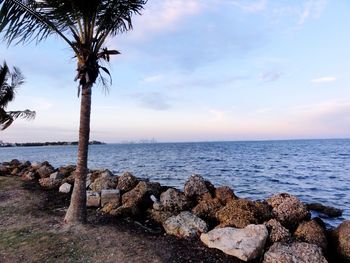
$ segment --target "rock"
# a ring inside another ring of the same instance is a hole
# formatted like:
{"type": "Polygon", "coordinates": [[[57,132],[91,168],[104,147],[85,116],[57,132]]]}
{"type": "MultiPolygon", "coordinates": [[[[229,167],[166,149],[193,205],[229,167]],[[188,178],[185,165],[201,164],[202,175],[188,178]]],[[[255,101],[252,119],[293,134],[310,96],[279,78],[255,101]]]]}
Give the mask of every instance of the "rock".
{"type": "Polygon", "coordinates": [[[151,195],[159,195],[159,192],[161,187],[159,183],[156,183],[141,181],[132,190],[122,195],[122,204],[129,207],[135,206],[142,205],[145,209],[152,205],[152,201],[150,198],[151,195]]]}
{"type": "Polygon", "coordinates": [[[315,245],[301,242],[297,242],[289,244],[285,244],[278,242],[273,244],[265,254],[264,257],[263,263],[327,263],[327,261],[324,257],[322,253],[322,249],[315,245]]]}
{"type": "Polygon", "coordinates": [[[4,165],[0,164],[0,176],[7,176],[9,174],[9,170],[8,167],[7,167],[4,165]]]}
{"type": "Polygon", "coordinates": [[[300,241],[306,242],[312,244],[314,244],[326,251],[327,247],[327,239],[325,234],[325,230],[314,220],[310,220],[312,221],[306,221],[301,223],[298,227],[294,233],[294,236],[300,241]]]}
{"type": "Polygon", "coordinates": [[[186,197],[191,198],[198,198],[202,195],[210,191],[207,189],[206,183],[203,177],[199,175],[195,174],[193,174],[187,181],[184,186],[184,193],[186,197]]]}
{"type": "Polygon", "coordinates": [[[164,211],[152,209],[148,209],[147,211],[148,217],[155,221],[156,222],[160,224],[163,224],[166,220],[172,216],[173,216],[173,213],[169,211],[164,211]]]}
{"type": "Polygon", "coordinates": [[[59,188],[59,192],[62,193],[70,193],[72,186],[71,184],[67,183],[63,183],[59,188]]]}
{"type": "Polygon", "coordinates": [[[120,201],[119,203],[111,202],[110,203],[106,203],[101,209],[100,211],[104,213],[109,214],[114,213],[111,211],[115,211],[120,205],[120,201]]]}
{"type": "Polygon", "coordinates": [[[225,228],[218,228],[200,236],[201,241],[209,247],[218,249],[229,255],[234,256],[244,261],[252,260],[260,256],[263,252],[266,241],[268,237],[268,233],[267,229],[265,225],[249,225],[242,229],[233,228],[229,227],[225,228]]]}
{"type": "Polygon", "coordinates": [[[291,235],[289,231],[289,230],[282,226],[280,222],[275,219],[271,219],[263,224],[267,225],[266,226],[269,232],[269,239],[268,237],[269,243],[282,242],[287,242],[291,240],[291,235]]]}
{"type": "Polygon", "coordinates": [[[347,220],[340,224],[332,233],[333,241],[337,255],[343,260],[347,262],[350,262],[350,220],[347,220]]]}
{"type": "Polygon", "coordinates": [[[101,192],[101,205],[102,207],[106,205],[107,203],[111,203],[116,207],[120,206],[120,190],[118,189],[112,189],[106,190],[108,189],[103,189],[101,192]]]}
{"type": "Polygon", "coordinates": [[[273,207],[272,211],[277,220],[281,222],[283,226],[289,229],[293,229],[298,226],[299,223],[310,218],[310,214],[305,205],[296,197],[292,195],[286,193],[282,193],[273,196],[266,201],[273,207]]]}
{"type": "Polygon", "coordinates": [[[215,197],[219,200],[222,205],[226,205],[229,202],[233,200],[238,199],[235,195],[232,189],[227,186],[220,186],[222,187],[218,187],[215,191],[215,197]]]}
{"type": "Polygon", "coordinates": [[[76,166],[74,165],[69,165],[67,166],[62,166],[58,168],[58,172],[64,176],[64,178],[66,178],[70,176],[76,169],[76,166]]]}
{"type": "Polygon", "coordinates": [[[96,192],[100,192],[103,190],[110,189],[114,189],[116,186],[115,180],[114,176],[110,175],[112,174],[108,172],[104,172],[99,175],[101,176],[94,180],[94,181],[90,186],[91,190],[96,192]]]}
{"type": "Polygon", "coordinates": [[[39,183],[41,186],[42,187],[48,190],[58,189],[60,187],[62,180],[59,180],[50,178],[46,177],[48,178],[43,178],[39,179],[39,183]]]}
{"type": "Polygon", "coordinates": [[[200,234],[208,231],[207,223],[198,217],[187,211],[183,211],[179,215],[168,218],[163,224],[163,226],[167,234],[172,235],[174,235],[178,237],[193,237],[200,234]]]}
{"type": "Polygon", "coordinates": [[[328,206],[325,206],[319,203],[311,203],[306,205],[308,210],[310,210],[318,212],[328,217],[334,218],[332,217],[338,217],[342,216],[342,210],[340,209],[328,206]]]}
{"type": "Polygon", "coordinates": [[[63,179],[64,177],[64,175],[58,172],[55,172],[49,175],[51,176],[48,176],[52,179],[57,179],[55,180],[59,179],[63,179]]]}
{"type": "Polygon", "coordinates": [[[222,209],[222,205],[220,202],[217,198],[213,198],[208,194],[204,199],[202,195],[202,198],[197,205],[192,209],[192,213],[201,218],[206,220],[210,220],[211,221],[216,220],[216,213],[221,207],[222,209]]]}
{"type": "Polygon", "coordinates": [[[101,197],[100,199],[100,194],[98,192],[90,191],[86,191],[86,193],[87,197],[86,200],[87,204],[86,202],[87,207],[100,207],[101,197]]]}
{"type": "Polygon", "coordinates": [[[27,181],[31,181],[36,179],[36,176],[34,172],[29,171],[24,173],[23,172],[22,178],[21,176],[22,180],[27,181]]]}
{"type": "Polygon", "coordinates": [[[46,165],[42,165],[38,170],[37,168],[37,173],[39,174],[40,178],[46,178],[50,176],[54,171],[53,167],[51,166],[46,165]]]}
{"type": "Polygon", "coordinates": [[[33,162],[32,164],[31,162],[31,167],[35,170],[39,169],[42,165],[41,163],[37,162],[33,162]]]}
{"type": "Polygon", "coordinates": [[[163,210],[167,211],[178,212],[185,210],[189,207],[189,202],[184,194],[178,190],[172,188],[168,188],[165,192],[161,193],[160,198],[160,204],[163,210]]]}
{"type": "Polygon", "coordinates": [[[10,165],[13,167],[17,167],[21,165],[21,163],[18,159],[14,159],[10,161],[10,165]]]}
{"type": "Polygon", "coordinates": [[[229,226],[239,228],[243,228],[250,224],[259,224],[271,218],[271,209],[268,204],[262,202],[252,201],[245,199],[236,199],[238,200],[233,200],[226,204],[226,206],[220,209],[216,214],[217,219],[220,223],[220,227],[225,227],[229,226]]]}
{"type": "Polygon", "coordinates": [[[138,179],[129,172],[126,172],[118,178],[118,181],[117,188],[123,193],[127,192],[133,189],[138,183],[138,179]]]}
{"type": "Polygon", "coordinates": [[[16,167],[17,168],[15,168],[11,171],[11,175],[16,176],[20,171],[20,169],[16,167]]]}

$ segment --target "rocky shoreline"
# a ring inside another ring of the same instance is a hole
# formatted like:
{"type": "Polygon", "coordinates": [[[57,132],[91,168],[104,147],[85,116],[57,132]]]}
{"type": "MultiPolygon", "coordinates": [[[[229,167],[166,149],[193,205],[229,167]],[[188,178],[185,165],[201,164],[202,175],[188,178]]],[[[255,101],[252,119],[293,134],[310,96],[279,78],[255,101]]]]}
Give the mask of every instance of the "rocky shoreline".
{"type": "MultiPolygon", "coordinates": [[[[112,174],[109,170],[89,171],[87,183],[87,205],[98,212],[118,217],[144,218],[162,226],[167,234],[176,236],[180,238],[199,238],[206,246],[219,249],[225,253],[245,261],[258,260],[263,263],[306,262],[350,262],[350,221],[345,221],[334,229],[327,229],[321,218],[311,218],[310,210],[319,211],[330,216],[341,216],[341,210],[316,204],[304,204],[295,196],[285,193],[277,194],[265,200],[254,201],[237,197],[229,187],[216,187],[198,175],[192,175],[185,184],[183,191],[138,178],[127,172],[119,176],[112,174]]],[[[67,196],[71,194],[74,178],[75,166],[64,166],[57,168],[52,167],[48,162],[39,163],[21,162],[17,160],[0,164],[0,176],[20,176],[23,180],[37,182],[44,189],[59,191],[67,196]]]]}

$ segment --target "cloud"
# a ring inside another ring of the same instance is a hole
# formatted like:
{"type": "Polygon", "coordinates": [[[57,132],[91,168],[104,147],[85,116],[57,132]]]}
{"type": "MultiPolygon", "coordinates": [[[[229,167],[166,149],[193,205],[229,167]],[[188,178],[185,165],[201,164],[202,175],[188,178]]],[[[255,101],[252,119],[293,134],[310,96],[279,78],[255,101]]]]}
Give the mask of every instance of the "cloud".
{"type": "Polygon", "coordinates": [[[241,9],[244,11],[254,13],[262,11],[264,11],[267,7],[268,0],[259,0],[251,1],[243,0],[245,1],[239,0],[230,0],[232,1],[228,1],[228,2],[241,9]]]}
{"type": "Polygon", "coordinates": [[[141,82],[144,83],[156,82],[161,80],[163,79],[163,75],[159,74],[157,75],[153,75],[145,77],[141,82]]]}
{"type": "Polygon", "coordinates": [[[305,2],[302,10],[301,10],[298,24],[301,25],[303,25],[307,20],[311,18],[316,19],[320,18],[321,15],[326,6],[327,2],[327,0],[309,0],[305,2]]]}
{"type": "Polygon", "coordinates": [[[314,79],[311,80],[312,83],[326,83],[333,82],[337,80],[336,77],[329,76],[327,77],[322,77],[314,79]]]}
{"type": "Polygon", "coordinates": [[[271,82],[277,81],[279,78],[280,80],[281,74],[282,76],[281,72],[268,71],[270,72],[265,72],[261,74],[260,74],[259,78],[261,81],[266,83],[271,82]]]}
{"type": "Polygon", "coordinates": [[[157,92],[152,92],[154,93],[138,93],[133,95],[132,97],[137,99],[139,103],[142,107],[154,110],[162,111],[170,109],[171,107],[170,101],[172,100],[171,98],[161,93],[157,92]]]}

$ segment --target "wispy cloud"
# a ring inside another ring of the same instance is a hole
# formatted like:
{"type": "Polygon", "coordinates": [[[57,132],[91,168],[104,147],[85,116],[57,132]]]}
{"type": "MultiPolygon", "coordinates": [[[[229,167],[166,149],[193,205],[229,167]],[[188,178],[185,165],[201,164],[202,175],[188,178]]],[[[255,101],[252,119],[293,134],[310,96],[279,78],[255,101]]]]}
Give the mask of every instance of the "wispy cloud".
{"type": "Polygon", "coordinates": [[[144,83],[148,83],[155,82],[159,81],[163,79],[163,75],[159,74],[155,75],[148,76],[141,80],[143,81],[140,82],[144,83]]]}
{"type": "Polygon", "coordinates": [[[311,82],[314,83],[326,83],[333,82],[337,80],[336,77],[328,76],[324,77],[323,77],[312,79],[311,82]]]}
{"type": "Polygon", "coordinates": [[[172,99],[166,95],[163,94],[158,92],[153,92],[151,93],[141,93],[133,94],[132,97],[137,99],[137,100],[142,107],[154,110],[162,111],[167,110],[171,108],[171,104],[170,103],[172,99]]]}
{"type": "Polygon", "coordinates": [[[267,7],[268,0],[255,0],[251,1],[243,0],[245,1],[239,0],[229,0],[228,2],[233,4],[235,6],[243,10],[243,11],[255,13],[256,12],[264,11],[267,7]]]}
{"type": "Polygon", "coordinates": [[[267,82],[265,83],[277,81],[279,78],[280,80],[281,74],[282,76],[281,72],[275,71],[267,71],[269,72],[264,72],[260,74],[259,79],[263,82],[267,82]]]}
{"type": "Polygon", "coordinates": [[[299,25],[303,25],[309,18],[317,19],[320,17],[324,10],[326,6],[327,2],[327,0],[307,0],[309,1],[305,1],[304,5],[300,13],[299,21],[298,23],[299,25]]]}

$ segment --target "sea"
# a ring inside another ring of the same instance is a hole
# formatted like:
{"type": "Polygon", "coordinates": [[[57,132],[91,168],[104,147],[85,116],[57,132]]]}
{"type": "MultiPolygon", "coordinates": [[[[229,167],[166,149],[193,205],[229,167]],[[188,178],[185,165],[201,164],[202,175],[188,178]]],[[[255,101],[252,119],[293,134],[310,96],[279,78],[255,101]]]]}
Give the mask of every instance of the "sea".
{"type": "MultiPolygon", "coordinates": [[[[350,139],[325,139],[322,140],[251,141],[217,142],[167,143],[117,144],[91,145],[89,149],[89,160],[88,164],[90,169],[108,169],[118,176],[126,171],[132,172],[135,176],[178,188],[183,189],[184,184],[191,174],[199,174],[217,186],[230,186],[239,197],[255,200],[262,200],[274,194],[285,192],[295,195],[307,203],[318,203],[343,209],[343,216],[335,219],[323,218],[329,226],[335,226],[346,219],[350,219],[350,139]]],[[[77,146],[43,146],[41,147],[24,147],[0,148],[0,162],[16,159],[23,161],[48,161],[55,167],[76,163],[77,146]]]]}

